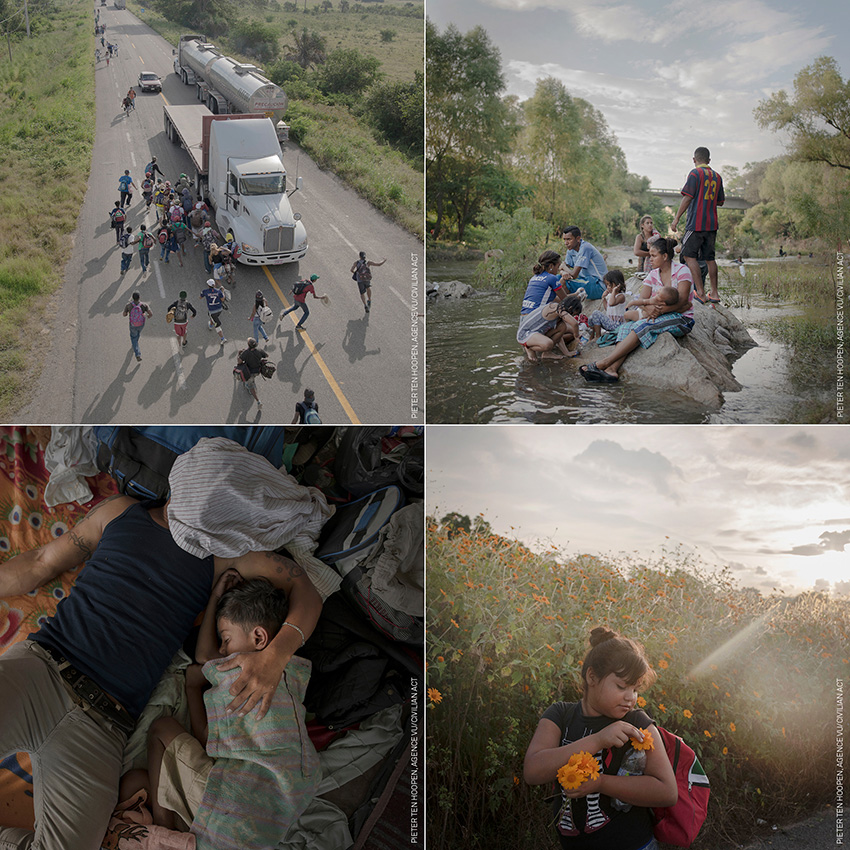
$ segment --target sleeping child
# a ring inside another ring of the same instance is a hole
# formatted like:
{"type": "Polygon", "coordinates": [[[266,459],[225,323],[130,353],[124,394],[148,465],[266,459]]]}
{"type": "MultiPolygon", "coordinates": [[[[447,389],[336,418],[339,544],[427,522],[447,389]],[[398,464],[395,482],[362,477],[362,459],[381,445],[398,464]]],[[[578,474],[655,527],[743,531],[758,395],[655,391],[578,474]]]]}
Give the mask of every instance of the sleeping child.
{"type": "Polygon", "coordinates": [[[148,771],[131,771],[122,779],[121,800],[145,786],[148,790],[155,824],[171,829],[178,828],[178,818],[195,833],[198,850],[214,847],[218,850],[263,850],[277,845],[310,802],[320,779],[318,756],[307,735],[302,702],[309,678],[311,662],[294,655],[287,665],[266,717],[258,721],[254,711],[243,716],[225,711],[233,699],[228,690],[241,670],[219,671],[216,661],[237,653],[256,652],[267,646],[283,626],[298,628],[286,621],[288,605],[285,594],[263,578],[244,581],[235,569],[224,571],[213,589],[201,626],[196,653],[198,663],[187,668],[186,685],[193,734],[188,733],[174,717],[161,717],[151,725],[148,742],[148,771]]]}

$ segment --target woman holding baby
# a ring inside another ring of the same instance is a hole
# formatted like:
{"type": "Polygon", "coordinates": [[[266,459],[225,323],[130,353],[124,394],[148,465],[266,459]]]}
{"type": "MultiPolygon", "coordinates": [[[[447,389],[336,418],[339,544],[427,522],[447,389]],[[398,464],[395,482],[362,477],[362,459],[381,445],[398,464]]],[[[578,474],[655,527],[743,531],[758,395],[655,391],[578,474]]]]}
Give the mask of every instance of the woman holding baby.
{"type": "Polygon", "coordinates": [[[648,245],[652,270],[645,280],[638,297],[630,302],[625,317],[627,321],[618,328],[616,345],[608,356],[593,363],[581,366],[579,370],[587,382],[612,383],[619,381],[619,370],[630,353],[638,347],[649,348],[662,333],[670,333],[677,338],[687,335],[693,327],[693,281],[688,267],[674,262],[676,239],[659,238],[648,245]]]}

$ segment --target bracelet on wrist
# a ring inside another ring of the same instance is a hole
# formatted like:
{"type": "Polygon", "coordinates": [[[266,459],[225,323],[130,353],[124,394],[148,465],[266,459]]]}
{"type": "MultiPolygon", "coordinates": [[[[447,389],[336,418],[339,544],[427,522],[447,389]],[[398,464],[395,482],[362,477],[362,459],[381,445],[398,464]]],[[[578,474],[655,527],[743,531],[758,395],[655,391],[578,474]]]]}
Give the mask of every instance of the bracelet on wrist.
{"type": "Polygon", "coordinates": [[[284,620],[282,626],[288,626],[294,629],[298,632],[301,637],[301,648],[306,644],[306,639],[304,634],[301,628],[294,624],[284,620]]]}

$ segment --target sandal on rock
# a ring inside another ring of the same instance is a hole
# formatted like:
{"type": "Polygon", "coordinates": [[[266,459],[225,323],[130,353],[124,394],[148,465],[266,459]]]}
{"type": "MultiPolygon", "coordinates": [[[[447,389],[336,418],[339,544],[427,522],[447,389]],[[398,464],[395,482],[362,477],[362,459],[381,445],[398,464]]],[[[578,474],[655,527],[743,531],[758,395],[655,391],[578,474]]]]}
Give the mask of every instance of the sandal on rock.
{"type": "Polygon", "coordinates": [[[619,381],[618,377],[613,376],[601,369],[594,363],[590,363],[579,367],[580,372],[586,381],[600,383],[614,383],[619,381]]]}

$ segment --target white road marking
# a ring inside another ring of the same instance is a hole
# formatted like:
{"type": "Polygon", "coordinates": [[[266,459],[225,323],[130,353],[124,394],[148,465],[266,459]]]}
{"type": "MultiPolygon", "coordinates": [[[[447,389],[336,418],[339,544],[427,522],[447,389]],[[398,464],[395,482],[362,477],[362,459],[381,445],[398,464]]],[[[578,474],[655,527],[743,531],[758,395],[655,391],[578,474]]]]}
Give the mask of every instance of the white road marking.
{"type": "MultiPolygon", "coordinates": [[[[155,257],[151,263],[152,267],[153,266],[159,289],[161,298],[165,299],[166,296],[160,270],[159,263],[160,261],[155,257]]],[[[157,245],[156,242],[152,250],[156,250],[157,245]]]]}
{"type": "MultiPolygon", "coordinates": [[[[410,303],[390,284],[382,283],[381,288],[389,289],[401,302],[406,307],[408,311],[412,310],[410,303]]],[[[354,251],[359,253],[354,244],[349,241],[333,223],[327,222],[331,228],[340,238],[347,245],[354,251]]],[[[419,315],[419,322],[424,324],[424,316],[419,315]]]]}
{"type": "Polygon", "coordinates": [[[170,340],[172,349],[172,358],[174,362],[177,379],[178,389],[185,389],[186,381],[185,374],[182,365],[182,357],[180,353],[181,344],[176,336],[177,335],[173,335],[170,340]]]}

